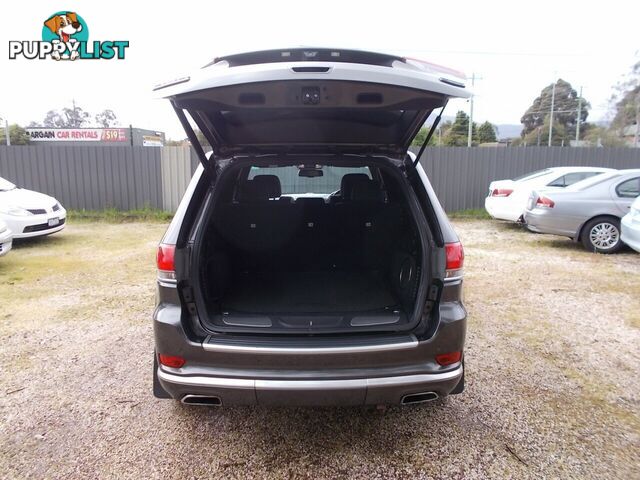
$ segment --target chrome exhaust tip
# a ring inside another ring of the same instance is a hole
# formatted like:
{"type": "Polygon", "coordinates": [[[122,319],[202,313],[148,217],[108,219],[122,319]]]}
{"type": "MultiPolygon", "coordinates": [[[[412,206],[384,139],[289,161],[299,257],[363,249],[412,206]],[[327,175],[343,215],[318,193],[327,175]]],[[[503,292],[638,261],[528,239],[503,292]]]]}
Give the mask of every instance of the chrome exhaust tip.
{"type": "Polygon", "coordinates": [[[428,402],[435,400],[439,398],[438,394],[434,392],[420,392],[422,393],[409,394],[402,397],[401,402],[402,405],[407,405],[423,403],[428,402]]]}
{"type": "Polygon", "coordinates": [[[215,396],[197,395],[190,394],[183,397],[182,396],[181,403],[190,405],[213,406],[222,406],[222,402],[220,398],[215,396]]]}

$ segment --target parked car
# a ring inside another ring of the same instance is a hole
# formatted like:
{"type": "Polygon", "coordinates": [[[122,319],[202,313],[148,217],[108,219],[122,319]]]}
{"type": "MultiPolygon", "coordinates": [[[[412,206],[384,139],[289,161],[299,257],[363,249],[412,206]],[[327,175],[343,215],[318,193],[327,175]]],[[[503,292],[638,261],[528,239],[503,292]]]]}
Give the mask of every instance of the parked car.
{"type": "Polygon", "coordinates": [[[12,246],[12,240],[13,238],[11,230],[8,227],[6,223],[0,220],[0,256],[4,256],[11,250],[12,246]]]}
{"type": "Polygon", "coordinates": [[[173,398],[187,404],[222,405],[358,405],[411,404],[432,400],[464,389],[464,345],[467,316],[461,299],[463,250],[423,170],[407,148],[428,117],[453,97],[469,98],[462,76],[421,62],[383,54],[343,50],[295,49],[248,53],[219,58],[193,76],[157,87],[172,103],[199,156],[201,162],[158,249],[158,301],[154,316],[154,394],[160,398],[173,398]],[[214,150],[206,156],[184,112],[194,120],[214,150]]]}
{"type": "Polygon", "coordinates": [[[555,191],[544,189],[533,192],[530,197],[525,216],[527,227],[532,231],[566,236],[582,243],[586,249],[600,253],[614,253],[622,247],[620,235],[620,220],[629,210],[632,202],[640,193],[640,168],[606,173],[577,183],[563,190],[555,191]]]}
{"type": "Polygon", "coordinates": [[[51,234],[64,229],[66,218],[66,211],[56,199],[47,195],[18,187],[12,183],[0,177],[0,217],[8,226],[13,233],[13,238],[24,238],[51,234]]]}
{"type": "Polygon", "coordinates": [[[640,197],[639,195],[630,207],[630,212],[621,219],[621,238],[623,242],[636,251],[640,252],[640,197]]]}
{"type": "Polygon", "coordinates": [[[613,169],[596,167],[552,167],[536,171],[511,180],[499,180],[490,183],[488,195],[485,200],[485,209],[493,218],[515,222],[523,222],[528,199],[532,191],[540,188],[561,189],[580,181],[606,172],[614,171],[613,169]]]}

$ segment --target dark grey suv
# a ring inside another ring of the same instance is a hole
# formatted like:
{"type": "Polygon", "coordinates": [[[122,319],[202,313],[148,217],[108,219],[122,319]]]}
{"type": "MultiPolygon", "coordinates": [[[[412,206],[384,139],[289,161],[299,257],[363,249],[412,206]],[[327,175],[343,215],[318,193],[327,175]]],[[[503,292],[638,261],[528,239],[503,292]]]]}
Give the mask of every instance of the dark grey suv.
{"type": "Polygon", "coordinates": [[[295,49],[247,53],[219,58],[194,75],[158,86],[157,90],[169,98],[201,162],[158,249],[158,290],[155,322],[154,395],[160,398],[172,398],[188,404],[223,405],[375,405],[420,403],[463,390],[466,313],[461,300],[463,249],[415,155],[408,153],[409,144],[434,110],[440,113],[431,124],[431,135],[449,98],[469,96],[457,72],[414,60],[368,52],[320,49],[295,49]]]}

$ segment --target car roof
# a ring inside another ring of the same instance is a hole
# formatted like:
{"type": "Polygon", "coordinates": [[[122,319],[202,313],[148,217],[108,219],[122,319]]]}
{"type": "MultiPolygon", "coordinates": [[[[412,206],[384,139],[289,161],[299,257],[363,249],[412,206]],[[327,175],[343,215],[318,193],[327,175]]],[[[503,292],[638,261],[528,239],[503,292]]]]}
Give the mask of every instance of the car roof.
{"type": "Polygon", "coordinates": [[[589,172],[593,171],[600,172],[612,172],[617,170],[610,168],[602,167],[580,166],[562,166],[560,167],[550,167],[549,170],[555,173],[574,172],[589,172]]]}
{"type": "Polygon", "coordinates": [[[322,78],[328,80],[361,81],[407,87],[439,93],[449,97],[470,98],[471,92],[465,87],[466,77],[462,72],[424,61],[376,52],[343,49],[295,47],[295,48],[250,52],[219,57],[190,75],[157,85],[154,89],[163,97],[172,97],[176,95],[219,87],[269,81],[311,79],[322,78]]]}

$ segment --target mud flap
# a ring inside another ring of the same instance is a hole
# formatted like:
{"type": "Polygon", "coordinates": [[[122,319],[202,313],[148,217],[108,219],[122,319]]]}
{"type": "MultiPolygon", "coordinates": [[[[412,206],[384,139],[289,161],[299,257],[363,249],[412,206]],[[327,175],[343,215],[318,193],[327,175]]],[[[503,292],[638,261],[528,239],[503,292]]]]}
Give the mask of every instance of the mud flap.
{"type": "Polygon", "coordinates": [[[153,393],[154,397],[162,399],[168,399],[172,398],[170,394],[163,388],[159,381],[157,374],[158,367],[157,356],[154,350],[153,357],[153,393]]]}
{"type": "Polygon", "coordinates": [[[461,377],[458,383],[454,389],[450,392],[451,395],[464,393],[465,387],[465,375],[464,360],[462,364],[463,366],[463,372],[461,377]]]}

